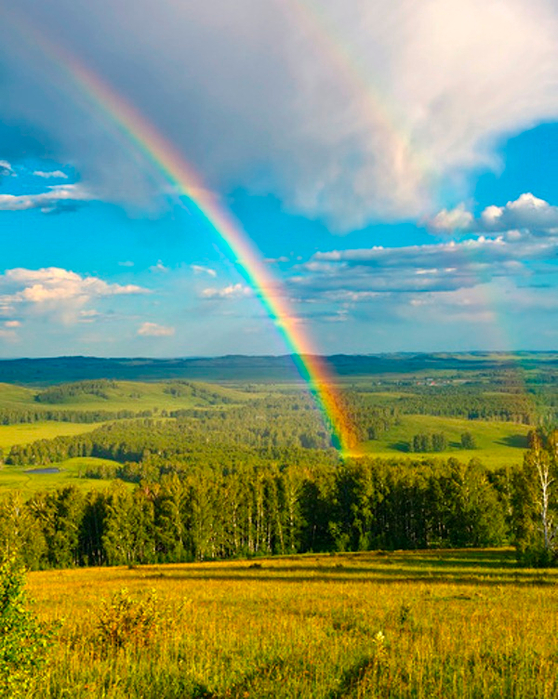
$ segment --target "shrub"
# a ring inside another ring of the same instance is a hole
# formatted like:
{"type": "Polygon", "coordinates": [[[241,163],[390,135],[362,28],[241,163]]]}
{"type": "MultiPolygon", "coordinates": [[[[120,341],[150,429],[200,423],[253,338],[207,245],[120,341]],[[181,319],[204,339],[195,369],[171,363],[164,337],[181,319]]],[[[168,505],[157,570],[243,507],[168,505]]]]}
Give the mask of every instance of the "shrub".
{"type": "Polygon", "coordinates": [[[127,645],[133,645],[138,646],[145,645],[152,640],[161,623],[160,603],[155,591],[150,591],[146,597],[140,598],[131,596],[126,588],[114,593],[110,600],[104,602],[98,617],[97,627],[101,644],[107,647],[121,648],[127,645]]]}
{"type": "Polygon", "coordinates": [[[39,623],[33,613],[25,607],[24,574],[23,569],[16,562],[14,556],[5,560],[0,567],[0,697],[13,699],[27,695],[33,685],[40,676],[45,662],[49,635],[39,623]]]}

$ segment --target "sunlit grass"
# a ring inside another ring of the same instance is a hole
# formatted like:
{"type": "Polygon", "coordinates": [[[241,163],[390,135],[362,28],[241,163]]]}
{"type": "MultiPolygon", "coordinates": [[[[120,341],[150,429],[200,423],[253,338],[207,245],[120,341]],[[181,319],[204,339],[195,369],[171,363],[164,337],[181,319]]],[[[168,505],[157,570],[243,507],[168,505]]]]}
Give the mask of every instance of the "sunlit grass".
{"type": "Polygon", "coordinates": [[[95,423],[89,424],[49,421],[42,422],[28,423],[9,425],[0,425],[0,447],[6,450],[15,445],[22,445],[43,439],[52,439],[58,436],[71,436],[90,432],[99,427],[103,423],[95,423]]]}
{"type": "Polygon", "coordinates": [[[516,568],[512,551],[450,551],[299,556],[252,561],[41,572],[29,574],[29,590],[41,619],[61,622],[48,673],[37,695],[43,697],[317,697],[553,697],[557,695],[558,571],[540,571],[516,568]],[[100,646],[97,623],[101,600],[124,588],[141,599],[154,589],[161,602],[162,627],[151,644],[109,649],[100,646]]]}
{"type": "MultiPolygon", "coordinates": [[[[77,457],[43,466],[27,465],[3,465],[0,469],[0,495],[13,491],[18,491],[27,496],[39,491],[48,491],[70,486],[74,486],[84,491],[108,489],[113,481],[96,478],[89,478],[83,477],[88,468],[97,468],[104,465],[118,466],[118,462],[92,457],[77,457]]],[[[134,487],[130,482],[129,487],[134,487]]]]}
{"type": "Polygon", "coordinates": [[[465,462],[473,458],[479,459],[486,465],[492,467],[509,466],[522,463],[524,453],[527,447],[526,436],[532,427],[520,424],[507,422],[471,420],[425,415],[406,415],[401,417],[400,422],[383,435],[381,439],[371,441],[359,446],[356,453],[387,458],[396,456],[416,459],[429,458],[438,458],[445,459],[453,457],[465,462]],[[406,449],[415,434],[442,432],[448,441],[448,449],[441,453],[417,454],[409,453],[406,449]],[[471,432],[475,439],[477,448],[470,450],[460,449],[460,439],[463,432],[471,432]]]}

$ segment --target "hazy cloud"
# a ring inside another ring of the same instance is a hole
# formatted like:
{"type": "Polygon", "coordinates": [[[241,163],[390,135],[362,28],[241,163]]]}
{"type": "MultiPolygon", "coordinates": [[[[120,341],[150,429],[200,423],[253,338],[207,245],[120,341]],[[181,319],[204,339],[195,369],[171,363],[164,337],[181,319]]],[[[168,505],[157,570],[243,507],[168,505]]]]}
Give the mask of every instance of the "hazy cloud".
{"type": "Polygon", "coordinates": [[[173,336],[175,333],[175,328],[170,326],[166,326],[160,325],[156,323],[150,322],[144,322],[139,328],[137,332],[137,336],[143,336],[164,337],[173,336]]]}
{"type": "Polygon", "coordinates": [[[207,299],[234,299],[251,296],[253,292],[249,287],[240,283],[236,283],[221,288],[211,287],[203,289],[201,296],[207,299]]]}
{"type": "Polygon", "coordinates": [[[11,165],[8,161],[4,160],[0,160],[0,177],[9,176],[14,175],[15,174],[13,169],[11,165]]]}
{"type": "Polygon", "coordinates": [[[56,170],[54,171],[34,171],[32,175],[45,179],[68,179],[67,174],[60,170],[56,170]]]}
{"type": "Polygon", "coordinates": [[[195,274],[206,274],[214,278],[217,276],[217,272],[213,269],[202,265],[193,264],[189,266],[195,274]]]}
{"type": "MultiPolygon", "coordinates": [[[[16,8],[27,23],[82,59],[122,96],[132,101],[199,170],[210,189],[223,193],[238,188],[276,193],[290,209],[323,219],[343,231],[380,219],[401,219],[435,212],[438,183],[443,178],[446,191],[467,193],[467,174],[482,168],[498,168],[498,140],[558,116],[558,9],[552,0],[467,0],[431,0],[372,3],[362,0],[278,3],[247,0],[155,4],[152,0],[98,0],[93,4],[72,0],[19,0],[16,8]]],[[[146,203],[162,187],[141,154],[133,153],[104,115],[96,114],[36,45],[24,42],[6,14],[0,23],[0,55],[4,84],[0,116],[9,124],[26,123],[62,162],[74,162],[86,185],[105,199],[146,203]],[[67,91],[68,99],[59,99],[60,90],[67,91]]],[[[9,0],[0,0],[0,9],[15,7],[9,0]]]]}

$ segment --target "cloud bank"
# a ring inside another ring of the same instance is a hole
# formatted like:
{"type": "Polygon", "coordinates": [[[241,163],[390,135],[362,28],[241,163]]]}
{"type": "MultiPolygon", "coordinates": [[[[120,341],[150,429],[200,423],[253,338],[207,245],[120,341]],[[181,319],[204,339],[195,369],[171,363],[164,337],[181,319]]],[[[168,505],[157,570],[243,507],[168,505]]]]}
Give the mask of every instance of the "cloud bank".
{"type": "MultiPolygon", "coordinates": [[[[364,0],[268,2],[257,0],[163,3],[152,0],[97,0],[94,4],[78,0],[18,0],[17,10],[24,23],[72,53],[135,104],[202,174],[207,186],[223,194],[238,188],[277,194],[289,209],[324,221],[343,232],[379,220],[393,220],[431,214],[437,207],[441,181],[446,191],[467,193],[467,174],[499,166],[496,148],[501,139],[542,122],[558,118],[558,9],[552,0],[430,0],[371,3],[364,0]]],[[[162,184],[144,160],[65,78],[55,64],[1,12],[0,51],[4,97],[0,109],[0,158],[16,158],[36,151],[76,165],[86,186],[108,200],[147,204],[162,184]]],[[[0,12],[14,6],[7,0],[0,0],[0,12]]]]}

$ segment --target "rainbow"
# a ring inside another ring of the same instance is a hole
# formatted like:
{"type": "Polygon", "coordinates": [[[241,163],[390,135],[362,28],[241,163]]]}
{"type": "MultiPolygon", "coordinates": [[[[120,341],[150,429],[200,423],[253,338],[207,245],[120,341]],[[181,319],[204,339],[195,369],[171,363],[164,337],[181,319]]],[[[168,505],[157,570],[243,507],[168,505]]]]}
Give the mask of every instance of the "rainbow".
{"type": "Polygon", "coordinates": [[[218,235],[225,253],[239,268],[245,280],[253,290],[277,328],[291,352],[300,375],[305,380],[321,411],[335,447],[344,455],[353,446],[352,429],[342,407],[342,401],[328,366],[316,351],[297,317],[290,307],[283,286],[273,277],[259,252],[239,225],[210,192],[205,187],[203,181],[187,161],[144,115],[98,75],[65,50],[51,42],[10,12],[10,18],[25,39],[29,35],[29,43],[34,47],[38,46],[66,79],[102,114],[115,126],[125,138],[147,158],[207,222],[218,235]]]}

